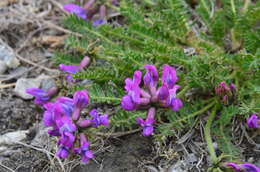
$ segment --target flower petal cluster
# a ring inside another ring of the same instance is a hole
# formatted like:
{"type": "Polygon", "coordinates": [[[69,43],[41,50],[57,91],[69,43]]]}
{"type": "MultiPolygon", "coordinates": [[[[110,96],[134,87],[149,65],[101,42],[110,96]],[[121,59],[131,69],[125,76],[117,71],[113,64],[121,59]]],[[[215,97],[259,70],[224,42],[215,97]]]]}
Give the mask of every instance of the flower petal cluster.
{"type": "Polygon", "coordinates": [[[260,121],[257,115],[256,114],[252,114],[247,120],[247,124],[249,128],[259,128],[259,123],[260,121]]]}
{"type": "Polygon", "coordinates": [[[26,94],[27,93],[35,97],[34,102],[34,103],[39,105],[43,105],[48,102],[51,97],[57,93],[57,89],[56,87],[52,87],[54,88],[50,88],[48,91],[42,90],[44,89],[34,88],[30,88],[26,90],[26,94]]]}
{"type": "Polygon", "coordinates": [[[239,164],[232,162],[230,162],[226,164],[228,166],[234,169],[235,171],[240,172],[244,171],[247,172],[260,172],[260,168],[254,165],[249,163],[245,163],[239,164]]]}
{"type": "Polygon", "coordinates": [[[74,93],[73,98],[63,97],[58,97],[55,102],[49,102],[44,105],[45,110],[43,120],[45,126],[52,128],[47,132],[52,136],[57,136],[58,140],[57,144],[59,147],[56,155],[62,158],[67,158],[71,152],[78,153],[81,157],[82,161],[86,163],[89,159],[93,158],[93,154],[89,147],[90,143],[87,141],[86,136],[81,132],[79,140],[77,135],[83,130],[91,126],[96,128],[101,125],[108,126],[109,122],[108,115],[106,114],[102,114],[98,113],[96,109],[93,109],[90,113],[89,119],[82,119],[80,116],[81,111],[88,106],[89,102],[89,98],[87,90],[79,90],[74,93]],[[77,142],[80,142],[80,147],[75,149],[75,145],[77,145],[77,142]]]}
{"type": "Polygon", "coordinates": [[[87,13],[86,9],[83,8],[78,5],[70,3],[71,4],[67,4],[63,6],[64,10],[70,13],[72,13],[81,18],[85,20],[87,19],[87,13]]]}
{"type": "Polygon", "coordinates": [[[59,65],[59,69],[64,72],[69,73],[66,76],[66,80],[70,82],[77,82],[77,80],[74,80],[72,75],[75,74],[80,71],[87,67],[90,63],[90,58],[87,56],[85,56],[82,60],[79,65],[69,65],[61,64],[59,65]]]}
{"type": "Polygon", "coordinates": [[[223,81],[219,83],[215,88],[215,94],[221,98],[223,103],[227,105],[232,98],[234,98],[236,94],[237,90],[236,86],[234,86],[236,85],[232,83],[229,85],[227,85],[226,82],[223,81]]]}
{"type": "MultiPolygon", "coordinates": [[[[93,16],[98,13],[98,18],[96,18],[93,22],[93,26],[97,26],[106,24],[107,23],[106,16],[106,8],[108,8],[104,5],[98,5],[96,2],[95,4],[95,0],[89,0],[84,6],[84,7],[71,3],[63,6],[64,10],[77,16],[78,17],[83,19],[84,20],[92,20],[93,16]]],[[[113,1],[112,4],[113,5],[117,6],[120,3],[117,1],[113,1]]]]}
{"type": "Polygon", "coordinates": [[[176,92],[181,87],[175,83],[179,80],[178,79],[177,74],[175,68],[167,64],[163,66],[161,82],[161,86],[158,87],[160,80],[159,75],[157,69],[154,65],[147,64],[143,66],[146,70],[145,76],[144,74],[143,79],[144,88],[141,88],[142,80],[142,72],[138,70],[134,72],[133,78],[127,78],[125,81],[125,87],[126,95],[122,98],[121,103],[122,108],[128,111],[131,111],[141,109],[149,109],[147,117],[145,120],[138,118],[136,122],[144,128],[143,133],[144,136],[150,136],[153,132],[153,125],[155,122],[155,112],[156,110],[152,107],[159,107],[170,108],[174,111],[178,111],[182,108],[183,104],[181,99],[176,96],[176,92]]]}

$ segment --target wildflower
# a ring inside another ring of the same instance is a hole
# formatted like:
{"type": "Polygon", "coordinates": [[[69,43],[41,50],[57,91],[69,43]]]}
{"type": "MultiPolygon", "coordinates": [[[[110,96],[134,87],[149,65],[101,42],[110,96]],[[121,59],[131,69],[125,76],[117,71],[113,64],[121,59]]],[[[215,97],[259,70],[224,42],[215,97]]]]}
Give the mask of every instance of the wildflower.
{"type": "Polygon", "coordinates": [[[139,117],[136,119],[137,123],[143,127],[143,136],[149,136],[153,133],[154,129],[153,123],[154,125],[155,121],[155,108],[151,107],[153,108],[151,108],[148,110],[148,114],[146,120],[143,120],[143,119],[139,117]]]}
{"type": "Polygon", "coordinates": [[[172,89],[169,90],[169,95],[166,102],[166,105],[172,108],[173,111],[179,111],[179,110],[183,105],[182,101],[180,101],[182,100],[176,97],[176,92],[180,87],[179,85],[175,85],[172,89]]]}
{"type": "Polygon", "coordinates": [[[64,146],[60,146],[56,154],[57,156],[64,159],[68,157],[69,155],[69,148],[68,148],[64,146]]]}
{"type": "Polygon", "coordinates": [[[236,91],[237,89],[234,83],[231,83],[230,86],[229,86],[232,91],[236,91]]]}
{"type": "Polygon", "coordinates": [[[260,172],[260,168],[259,168],[256,166],[252,164],[248,163],[238,164],[231,162],[227,163],[226,165],[232,168],[236,171],[241,172],[243,171],[248,172],[260,172]]]}
{"type": "Polygon", "coordinates": [[[257,115],[256,114],[252,114],[247,120],[247,124],[249,128],[258,128],[259,126],[259,120],[257,115]]]}
{"type": "Polygon", "coordinates": [[[154,65],[150,65],[146,64],[148,65],[144,65],[144,67],[146,70],[146,74],[144,76],[144,82],[145,86],[149,89],[152,95],[155,95],[156,93],[156,88],[159,78],[157,70],[155,66],[154,65]]]}
{"type": "Polygon", "coordinates": [[[116,6],[120,5],[119,4],[119,1],[117,0],[112,0],[112,4],[116,6]]]}
{"type": "Polygon", "coordinates": [[[106,14],[106,7],[103,5],[102,5],[99,10],[99,19],[95,20],[93,23],[94,26],[97,26],[102,25],[107,23],[106,18],[105,20],[106,14]]]}
{"type": "Polygon", "coordinates": [[[158,90],[157,92],[157,96],[159,100],[166,100],[168,98],[169,94],[169,90],[167,86],[166,85],[162,85],[158,90]]]}
{"type": "Polygon", "coordinates": [[[51,97],[47,94],[49,93],[41,89],[37,88],[30,88],[26,90],[27,93],[33,95],[35,98],[34,102],[37,104],[42,105],[48,102],[50,98],[51,97]]]}
{"type": "Polygon", "coordinates": [[[55,111],[58,113],[60,113],[64,115],[71,116],[74,109],[74,106],[73,99],[66,97],[61,97],[57,98],[57,99],[55,103],[55,111]]]}
{"type": "Polygon", "coordinates": [[[164,65],[163,67],[162,78],[162,83],[166,85],[169,89],[172,89],[178,79],[178,77],[177,77],[175,68],[172,67],[168,65],[164,65]]]}
{"type": "Polygon", "coordinates": [[[106,114],[102,115],[98,113],[96,109],[93,109],[90,113],[90,114],[92,118],[91,123],[92,121],[92,126],[96,128],[101,125],[106,126],[110,125],[109,124],[108,115],[106,114]]]}
{"type": "Polygon", "coordinates": [[[79,65],[69,65],[61,64],[59,65],[59,69],[64,72],[69,73],[66,76],[66,80],[72,82],[76,82],[79,80],[73,80],[73,78],[72,74],[75,74],[86,67],[90,64],[90,58],[87,56],[85,56],[81,61],[79,65]]]}
{"type": "Polygon", "coordinates": [[[74,14],[80,18],[84,19],[85,21],[87,18],[87,11],[83,8],[75,4],[72,3],[64,5],[64,7],[63,7],[65,11],[70,12],[68,13],[72,13],[74,14]]]}
{"type": "Polygon", "coordinates": [[[78,122],[77,120],[77,125],[81,127],[82,128],[86,128],[92,125],[92,121],[90,120],[79,120],[78,122]]]}
{"type": "Polygon", "coordinates": [[[59,66],[60,70],[71,74],[75,74],[80,71],[80,66],[78,65],[68,65],[60,64],[59,66]]]}
{"type": "Polygon", "coordinates": [[[82,90],[80,91],[76,91],[74,94],[73,99],[74,107],[75,105],[74,111],[72,115],[72,119],[74,120],[78,120],[78,119],[80,115],[80,111],[81,109],[86,107],[87,106],[89,101],[88,92],[86,90],[82,90]]]}
{"type": "Polygon", "coordinates": [[[82,132],[80,135],[80,147],[78,148],[74,148],[74,150],[76,153],[81,155],[81,160],[85,163],[86,163],[91,159],[94,157],[93,152],[90,150],[89,149],[90,144],[87,140],[84,134],[82,132]]]}
{"type": "Polygon", "coordinates": [[[121,104],[124,109],[130,111],[136,109],[137,107],[141,102],[141,90],[139,86],[139,85],[141,82],[141,77],[142,73],[139,71],[135,71],[133,78],[134,79],[128,78],[125,81],[125,90],[127,91],[127,95],[122,98],[121,104]]]}
{"type": "Polygon", "coordinates": [[[62,145],[70,148],[71,147],[72,147],[74,142],[76,138],[73,133],[78,129],[71,119],[67,116],[63,116],[63,117],[57,120],[56,121],[57,126],[59,129],[59,133],[60,131],[61,136],[58,142],[59,145],[62,145]]]}

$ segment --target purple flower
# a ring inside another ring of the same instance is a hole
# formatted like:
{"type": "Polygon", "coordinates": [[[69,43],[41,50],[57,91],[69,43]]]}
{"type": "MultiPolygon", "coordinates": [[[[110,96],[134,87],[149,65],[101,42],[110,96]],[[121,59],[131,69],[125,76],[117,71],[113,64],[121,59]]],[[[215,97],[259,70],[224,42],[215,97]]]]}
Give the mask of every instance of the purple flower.
{"type": "Polygon", "coordinates": [[[162,83],[166,85],[169,89],[172,89],[178,79],[175,68],[172,67],[168,65],[164,65],[163,67],[162,78],[162,83]]]}
{"type": "Polygon", "coordinates": [[[117,0],[112,0],[112,4],[116,6],[120,5],[119,4],[119,1],[117,0]]]}
{"type": "Polygon", "coordinates": [[[89,102],[89,98],[88,93],[86,90],[82,90],[80,91],[76,91],[73,96],[73,102],[75,106],[81,109],[86,107],[87,106],[89,102]]]}
{"type": "Polygon", "coordinates": [[[61,145],[68,147],[72,147],[76,138],[73,133],[74,132],[78,129],[77,128],[75,124],[73,122],[70,117],[66,116],[63,116],[63,117],[57,120],[56,121],[57,126],[61,135],[60,140],[59,138],[58,144],[61,145]]]}
{"type": "Polygon", "coordinates": [[[79,120],[78,122],[77,120],[77,125],[81,127],[81,128],[85,128],[91,126],[92,125],[92,121],[90,120],[79,120]]]}
{"type": "Polygon", "coordinates": [[[259,122],[258,124],[259,121],[258,116],[256,114],[252,114],[247,120],[247,124],[249,128],[258,128],[259,126],[259,122]]]}
{"type": "Polygon", "coordinates": [[[41,89],[37,88],[30,88],[26,90],[27,93],[33,95],[35,98],[34,102],[37,104],[42,105],[43,105],[48,102],[48,101],[50,98],[48,94],[49,93],[41,89]]]}
{"type": "Polygon", "coordinates": [[[94,157],[93,152],[90,150],[89,149],[90,144],[87,140],[84,134],[82,132],[80,135],[80,146],[79,148],[75,148],[74,151],[79,154],[81,155],[81,160],[85,163],[86,163],[91,159],[94,157]]]}
{"type": "Polygon", "coordinates": [[[93,22],[93,26],[97,26],[106,24],[108,22],[104,19],[98,19],[93,22]]]}
{"type": "Polygon", "coordinates": [[[235,84],[231,83],[230,85],[230,89],[233,91],[236,91],[237,90],[235,84]]]}
{"type": "Polygon", "coordinates": [[[179,85],[175,85],[172,89],[169,90],[169,96],[166,103],[166,106],[170,106],[171,107],[173,111],[179,111],[179,110],[183,105],[182,101],[180,100],[182,99],[176,98],[176,92],[180,87],[179,85]]]}
{"type": "Polygon", "coordinates": [[[256,166],[252,164],[248,163],[238,164],[231,162],[230,162],[226,164],[228,166],[234,169],[234,170],[239,172],[243,170],[243,171],[248,172],[260,172],[260,168],[259,168],[256,166]]]}
{"type": "Polygon", "coordinates": [[[71,116],[74,109],[74,106],[73,99],[66,97],[59,97],[55,103],[55,111],[58,113],[65,114],[63,115],[71,116]]]}
{"type": "Polygon", "coordinates": [[[69,3],[71,4],[68,4],[64,5],[64,10],[70,13],[72,13],[81,18],[86,20],[87,18],[87,11],[83,8],[75,4],[69,3]]]}
{"type": "Polygon", "coordinates": [[[96,109],[93,109],[90,113],[90,114],[93,119],[91,120],[92,124],[92,126],[96,128],[101,125],[106,126],[110,125],[109,124],[108,115],[106,114],[102,115],[98,113],[96,109]]]}
{"type": "Polygon", "coordinates": [[[44,105],[44,108],[47,110],[44,112],[43,121],[45,126],[56,126],[56,119],[62,116],[58,113],[55,113],[54,110],[55,103],[48,103],[44,105]]]}
{"type": "Polygon", "coordinates": [[[147,118],[146,120],[141,119],[143,118],[138,117],[136,120],[138,124],[142,126],[143,128],[143,136],[150,136],[153,132],[154,128],[153,125],[155,121],[155,120],[151,118],[147,118]]]}
{"type": "Polygon", "coordinates": [[[59,67],[60,70],[71,74],[75,74],[80,71],[80,66],[78,65],[68,65],[60,64],[59,67]]]}
{"type": "Polygon", "coordinates": [[[64,146],[60,146],[56,154],[57,156],[64,159],[68,157],[69,155],[69,148],[68,148],[64,146]]]}
{"type": "Polygon", "coordinates": [[[85,56],[81,61],[79,66],[80,68],[81,69],[82,69],[89,66],[90,62],[90,58],[87,56],[85,56]]]}
{"type": "Polygon", "coordinates": [[[73,134],[74,133],[64,131],[61,135],[61,136],[58,142],[59,145],[62,145],[70,148],[71,147],[74,145],[74,142],[76,138],[73,134]]]}
{"type": "Polygon", "coordinates": [[[86,90],[82,90],[80,91],[76,91],[74,94],[73,98],[73,102],[75,106],[74,113],[73,111],[72,118],[74,120],[78,120],[78,117],[79,119],[81,109],[85,108],[88,104],[89,100],[88,93],[86,90]]]}
{"type": "Polygon", "coordinates": [[[159,100],[166,100],[168,98],[169,94],[169,90],[167,86],[166,85],[162,85],[158,90],[157,92],[157,96],[159,100]]]}
{"type": "Polygon", "coordinates": [[[140,85],[136,83],[138,82],[134,79],[133,80],[129,78],[128,77],[125,81],[125,88],[128,94],[131,98],[134,103],[136,104],[140,104],[141,99],[140,95],[141,97],[141,90],[139,86],[140,85]]]}
{"type": "Polygon", "coordinates": [[[72,133],[76,131],[77,129],[76,125],[73,122],[70,117],[66,116],[65,116],[61,117],[62,118],[56,120],[57,127],[59,128],[60,132],[61,133],[66,132],[70,132],[72,133]]]}
{"type": "Polygon", "coordinates": [[[133,101],[131,97],[132,96],[127,95],[123,97],[121,101],[121,104],[122,108],[128,111],[131,111],[136,109],[137,108],[137,104],[134,102],[133,101]]]}
{"type": "Polygon", "coordinates": [[[149,88],[152,94],[155,94],[156,87],[159,79],[158,73],[156,67],[153,65],[145,64],[147,65],[144,65],[145,70],[146,68],[146,74],[144,76],[144,83],[147,88],[149,88]]]}
{"type": "Polygon", "coordinates": [[[139,105],[141,102],[141,90],[139,86],[141,82],[142,76],[142,75],[141,71],[135,71],[133,77],[133,79],[129,78],[128,77],[125,81],[125,87],[124,87],[127,92],[127,95],[123,97],[121,101],[121,105],[125,110],[129,110],[130,111],[136,109],[137,105],[139,105]]]}

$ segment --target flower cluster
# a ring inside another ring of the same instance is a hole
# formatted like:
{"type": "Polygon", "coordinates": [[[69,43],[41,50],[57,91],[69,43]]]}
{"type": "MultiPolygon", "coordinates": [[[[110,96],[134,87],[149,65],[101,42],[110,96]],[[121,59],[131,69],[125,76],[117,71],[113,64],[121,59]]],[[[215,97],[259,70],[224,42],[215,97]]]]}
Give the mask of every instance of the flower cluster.
{"type": "Polygon", "coordinates": [[[109,123],[107,114],[103,115],[98,113],[96,109],[93,109],[90,113],[90,117],[85,119],[80,117],[80,113],[82,109],[87,107],[89,100],[88,92],[86,90],[82,90],[74,92],[73,98],[63,97],[58,97],[56,101],[47,103],[44,106],[45,110],[43,120],[46,127],[53,127],[47,132],[52,136],[58,136],[58,141],[57,143],[59,147],[57,154],[60,158],[68,158],[70,151],[80,155],[83,162],[87,163],[89,159],[93,158],[93,154],[89,147],[90,143],[88,142],[86,137],[82,130],[92,126],[96,128],[101,125],[108,126],[109,123]],[[77,143],[80,143],[80,147],[76,147],[77,143]],[[79,134],[79,138],[76,136],[79,134]]]}
{"type": "Polygon", "coordinates": [[[46,104],[50,99],[53,96],[57,93],[58,89],[56,87],[52,87],[54,88],[51,88],[47,91],[37,88],[30,88],[26,90],[27,93],[35,97],[34,102],[35,104],[42,105],[46,104]]]}
{"type": "Polygon", "coordinates": [[[66,79],[70,82],[75,82],[78,80],[74,80],[72,74],[75,74],[85,68],[89,66],[90,62],[90,58],[87,56],[85,56],[81,61],[79,65],[69,65],[61,64],[59,65],[59,69],[64,72],[69,73],[66,75],[66,79]]]}
{"type": "Polygon", "coordinates": [[[125,89],[127,93],[122,99],[121,106],[126,110],[130,111],[140,109],[149,108],[148,113],[146,120],[140,119],[142,118],[137,118],[137,123],[141,125],[144,128],[143,133],[144,136],[150,136],[153,132],[153,125],[155,121],[155,111],[156,111],[154,107],[163,107],[170,108],[174,111],[178,111],[183,105],[181,99],[177,98],[176,95],[177,90],[181,88],[176,83],[178,79],[175,68],[168,65],[164,65],[163,68],[161,82],[161,87],[157,88],[159,84],[159,75],[155,66],[147,64],[143,66],[146,70],[146,74],[143,76],[144,90],[140,85],[142,81],[142,72],[138,70],[134,72],[133,78],[127,78],[125,81],[125,89]]]}
{"type": "Polygon", "coordinates": [[[260,172],[260,168],[252,164],[248,163],[237,164],[237,163],[230,162],[226,164],[227,166],[232,168],[233,169],[238,172],[243,172],[241,171],[248,172],[260,172]]]}
{"type": "Polygon", "coordinates": [[[259,128],[260,120],[259,120],[257,115],[256,114],[252,114],[247,120],[247,124],[249,128],[259,128]]]}
{"type": "Polygon", "coordinates": [[[232,83],[229,85],[226,84],[226,82],[220,82],[215,88],[215,92],[217,96],[219,96],[222,100],[222,102],[226,105],[228,104],[230,100],[234,97],[237,90],[236,86],[232,83]]]}
{"type": "MultiPolygon", "coordinates": [[[[98,13],[99,13],[98,18],[94,19],[93,24],[95,26],[102,25],[107,23],[106,16],[106,6],[104,5],[99,5],[94,1],[96,0],[90,0],[83,6],[85,7],[78,6],[80,5],[72,4],[72,3],[64,5],[64,10],[70,13],[72,13],[81,18],[85,20],[91,20],[93,19],[95,14],[98,13]]],[[[112,3],[112,4],[116,6],[119,4],[118,0],[113,0],[112,3]]]]}

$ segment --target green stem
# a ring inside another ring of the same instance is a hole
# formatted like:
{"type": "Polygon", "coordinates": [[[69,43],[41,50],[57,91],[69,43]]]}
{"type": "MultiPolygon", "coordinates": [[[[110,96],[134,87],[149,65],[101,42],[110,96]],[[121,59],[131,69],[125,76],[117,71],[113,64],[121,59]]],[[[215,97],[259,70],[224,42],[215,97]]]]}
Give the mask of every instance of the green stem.
{"type": "Polygon", "coordinates": [[[115,44],[114,42],[110,40],[106,37],[101,34],[90,29],[86,27],[85,29],[89,32],[97,36],[98,37],[99,37],[104,40],[108,43],[112,45],[116,45],[115,44]]]}
{"type": "Polygon", "coordinates": [[[217,106],[215,105],[211,113],[208,118],[204,131],[205,135],[205,137],[207,144],[208,150],[210,154],[211,159],[214,165],[215,164],[217,163],[217,158],[213,145],[213,143],[210,132],[211,130],[211,126],[214,119],[216,115],[217,106]]]}
{"type": "Polygon", "coordinates": [[[230,0],[232,11],[234,14],[235,15],[236,15],[236,11],[235,7],[234,0],[230,0]]]}
{"type": "Polygon", "coordinates": [[[184,87],[177,95],[178,98],[182,98],[186,92],[189,88],[188,84],[187,86],[184,87]]]}
{"type": "Polygon", "coordinates": [[[211,16],[210,11],[210,10],[207,5],[205,1],[206,0],[201,0],[201,2],[203,6],[207,12],[209,17],[211,16]]]}
{"type": "Polygon", "coordinates": [[[205,112],[209,109],[216,104],[216,100],[214,98],[214,101],[213,101],[209,104],[200,110],[195,112],[188,116],[180,119],[170,124],[174,126],[176,125],[174,124],[178,124],[187,120],[190,118],[192,118],[199,115],[204,113],[205,112]]]}
{"type": "Polygon", "coordinates": [[[101,97],[91,96],[92,99],[99,100],[112,101],[116,102],[120,102],[121,100],[121,98],[111,97],[101,97]]]}
{"type": "Polygon", "coordinates": [[[248,8],[248,7],[251,2],[250,0],[245,0],[245,1],[244,5],[242,9],[242,13],[246,14],[245,13],[247,12],[248,8]]]}

